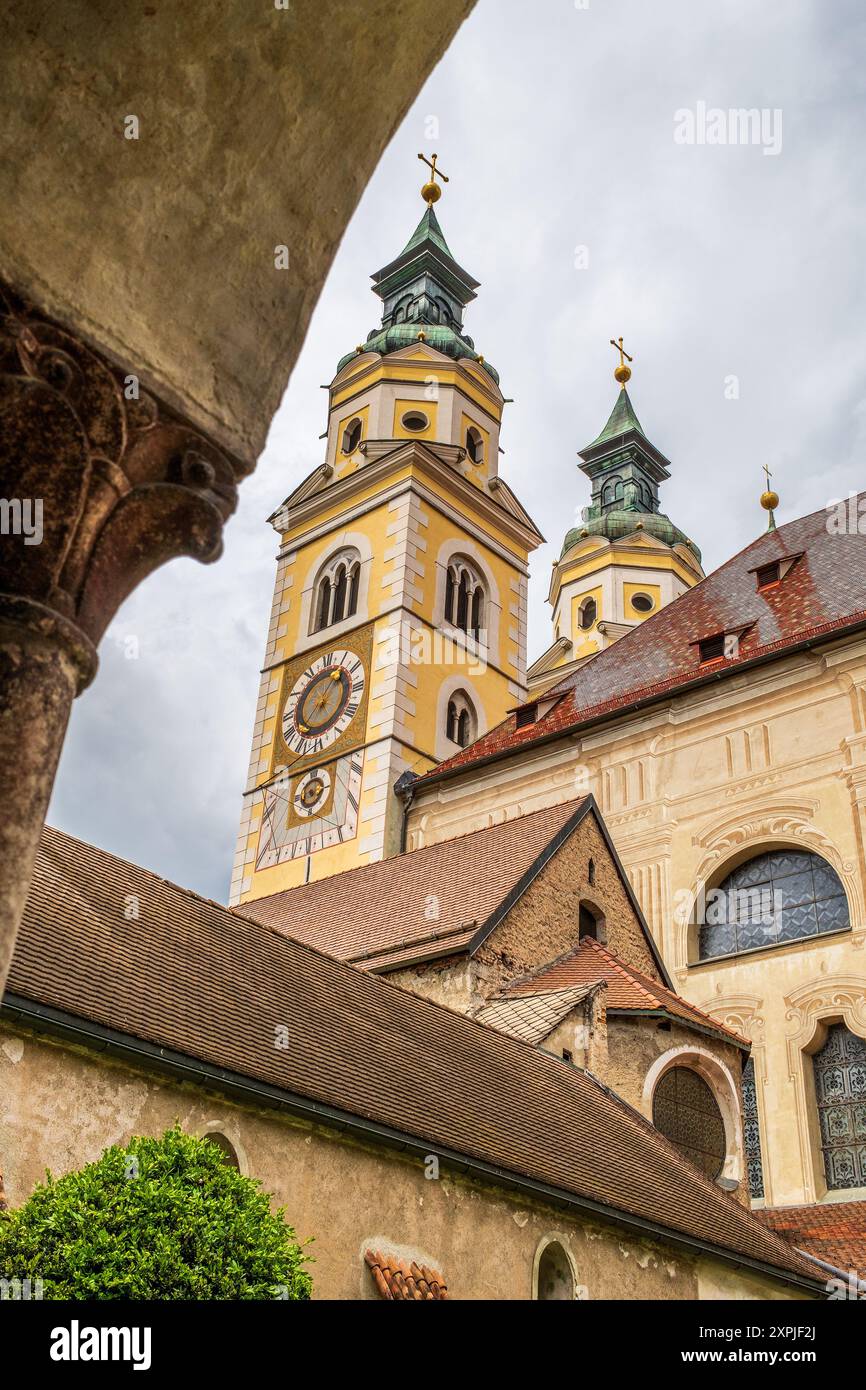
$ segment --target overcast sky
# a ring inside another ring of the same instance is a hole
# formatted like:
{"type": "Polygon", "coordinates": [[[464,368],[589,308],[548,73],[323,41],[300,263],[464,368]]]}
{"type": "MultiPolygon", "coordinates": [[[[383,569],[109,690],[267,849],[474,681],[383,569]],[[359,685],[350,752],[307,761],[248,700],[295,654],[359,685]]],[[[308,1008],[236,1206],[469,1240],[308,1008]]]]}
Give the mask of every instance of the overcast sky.
{"type": "Polygon", "coordinates": [[[50,822],[221,901],[226,899],[273,584],[277,538],[264,518],[322,458],[327,383],[339,359],[379,323],[368,275],[398,254],[422,213],[418,150],[436,151],[450,180],[437,210],[453,254],[482,285],[465,323],[478,348],[499,370],[507,397],[501,470],[549,541],[534,555],[530,598],[530,658],[551,641],[545,590],[552,557],[590,495],[574,454],[600,431],[615,401],[611,339],[622,334],[635,359],[630,394],[645,431],[673,464],[662,507],[700,546],[709,571],[763,530],[761,465],[768,462],[781,497],[780,523],[863,486],[866,413],[864,327],[866,6],[859,0],[725,0],[717,5],[680,0],[480,0],[382,159],[342,243],[257,472],[244,484],[221,562],[209,568],[178,560],[147,580],[123,607],[103,642],[97,682],[75,705],[49,816],[50,822]],[[715,109],[765,110],[764,144],[679,143],[688,121],[715,109]],[[139,638],[139,660],[123,656],[127,637],[139,638]]]}

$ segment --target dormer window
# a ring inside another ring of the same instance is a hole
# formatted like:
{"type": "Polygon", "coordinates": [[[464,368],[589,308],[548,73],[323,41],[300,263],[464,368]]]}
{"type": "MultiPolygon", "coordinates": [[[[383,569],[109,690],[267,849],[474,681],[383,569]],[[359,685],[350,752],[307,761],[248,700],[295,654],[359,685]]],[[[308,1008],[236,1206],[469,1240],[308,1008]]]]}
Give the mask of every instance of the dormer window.
{"type": "Polygon", "coordinates": [[[781,568],[779,560],[757,568],[756,573],[757,588],[760,590],[768,588],[779,582],[781,578],[781,568]]]}
{"type": "Polygon", "coordinates": [[[702,664],[718,660],[724,658],[726,654],[726,633],[721,633],[699,641],[700,660],[702,664]]]}
{"type": "Polygon", "coordinates": [[[536,702],[531,704],[523,706],[516,711],[515,726],[518,729],[526,727],[537,722],[538,716],[538,704],[536,702]]]}
{"type": "Polygon", "coordinates": [[[779,556],[768,562],[749,571],[755,575],[757,592],[761,592],[771,588],[781,583],[790,571],[802,557],[802,552],[779,556]]]}

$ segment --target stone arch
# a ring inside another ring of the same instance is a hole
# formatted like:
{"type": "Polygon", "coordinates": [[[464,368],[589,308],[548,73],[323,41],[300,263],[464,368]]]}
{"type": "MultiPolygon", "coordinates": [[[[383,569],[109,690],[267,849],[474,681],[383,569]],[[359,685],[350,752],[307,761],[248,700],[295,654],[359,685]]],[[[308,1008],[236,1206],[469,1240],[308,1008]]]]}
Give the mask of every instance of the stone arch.
{"type": "Polygon", "coordinates": [[[544,1234],[537,1244],[533,1260],[531,1297],[533,1301],[574,1301],[582,1298],[585,1292],[578,1283],[576,1262],[571,1251],[568,1236],[555,1231],[544,1234]]]}
{"type": "Polygon", "coordinates": [[[672,915],[674,955],[673,968],[677,971],[684,970],[698,959],[695,913],[698,898],[715,886],[730,872],[751,857],[775,849],[804,850],[815,854],[830,864],[841,880],[848,903],[850,921],[863,926],[852,927],[854,945],[866,944],[866,905],[854,862],[843,858],[834,842],[811,820],[818,806],[812,802],[788,802],[766,810],[755,807],[713,823],[692,841],[701,854],[694,872],[693,887],[682,896],[690,901],[676,904],[672,915]]]}
{"type": "Polygon", "coordinates": [[[197,1137],[214,1142],[222,1151],[227,1161],[237,1168],[242,1175],[249,1176],[249,1166],[246,1153],[236,1126],[225,1118],[209,1120],[200,1125],[193,1131],[197,1137]]]}
{"type": "Polygon", "coordinates": [[[645,1078],[642,1096],[642,1108],[647,1119],[652,1123],[653,1113],[653,1098],[657,1084],[666,1072],[677,1066],[690,1067],[708,1084],[721,1113],[725,1134],[725,1155],[718,1181],[739,1184],[743,1179],[745,1171],[741,1105],[739,1087],[727,1065],[706,1047],[695,1043],[687,1043],[672,1048],[657,1058],[649,1069],[645,1078]]]}
{"type": "Polygon", "coordinates": [[[821,978],[798,988],[785,997],[787,1030],[786,1041],[789,1080],[793,1084],[805,1203],[820,1201],[828,1190],[825,1180],[811,1057],[825,1042],[829,1026],[840,1021],[855,1035],[866,1038],[866,984],[861,976],[840,974],[821,978]]]}

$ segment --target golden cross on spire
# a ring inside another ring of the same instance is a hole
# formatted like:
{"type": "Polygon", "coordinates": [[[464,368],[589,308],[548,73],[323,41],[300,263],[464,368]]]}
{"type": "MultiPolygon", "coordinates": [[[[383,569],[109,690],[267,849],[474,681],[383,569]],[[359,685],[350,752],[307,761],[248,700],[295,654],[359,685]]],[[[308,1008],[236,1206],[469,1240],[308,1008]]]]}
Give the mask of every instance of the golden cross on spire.
{"type": "Polygon", "coordinates": [[[436,182],[437,175],[444,182],[448,182],[449,178],[436,167],[437,154],[433,153],[431,162],[423,153],[419,153],[417,157],[431,169],[431,178],[421,189],[422,197],[430,208],[441,197],[442,189],[436,182]]]}
{"type": "Polygon", "coordinates": [[[616,368],[614,374],[615,378],[619,383],[623,389],[631,376],[631,368],[625,364],[633,361],[633,357],[626,353],[623,346],[623,336],[616,340],[611,339],[610,344],[620,353],[620,363],[616,368]]]}
{"type": "Polygon", "coordinates": [[[768,465],[765,463],[762,467],[765,474],[767,486],[767,491],[771,490],[770,489],[770,480],[773,475],[769,469],[768,465]]]}

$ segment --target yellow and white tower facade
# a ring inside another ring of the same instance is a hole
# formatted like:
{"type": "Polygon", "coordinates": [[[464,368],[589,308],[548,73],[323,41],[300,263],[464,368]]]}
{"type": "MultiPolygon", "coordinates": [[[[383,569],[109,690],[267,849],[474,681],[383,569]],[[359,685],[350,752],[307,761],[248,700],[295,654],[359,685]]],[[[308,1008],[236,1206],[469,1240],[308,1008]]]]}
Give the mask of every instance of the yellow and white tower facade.
{"type": "Polygon", "coordinates": [[[388,856],[400,849],[403,804],[393,787],[402,774],[425,772],[500,721],[526,694],[526,617],[528,558],[543,538],[498,472],[499,438],[504,402],[497,374],[463,330],[463,312],[479,285],[454,259],[432,206],[441,193],[434,174],[422,192],[428,207],[402,253],[373,276],[374,291],[383,301],[382,325],[340,362],[329,388],[329,419],[324,460],[269,519],[280,537],[276,582],[230,895],[231,903],[257,898],[388,856]]]}
{"type": "Polygon", "coordinates": [[[620,363],[614,374],[620,388],[614,408],[601,434],[579,453],[580,467],[592,484],[591,504],[583,509],[581,524],[567,532],[559,558],[553,564],[548,600],[552,608],[554,642],[530,667],[526,677],[530,694],[538,695],[704,578],[699,548],[659,509],[659,485],[670,476],[670,463],[645,435],[625,386],[631,375],[621,340],[612,343],[620,353],[620,363]]]}

